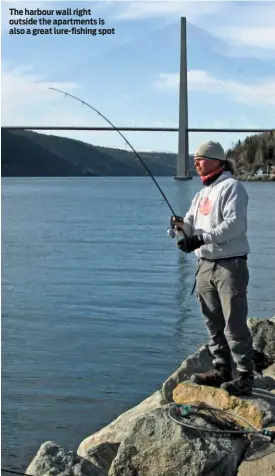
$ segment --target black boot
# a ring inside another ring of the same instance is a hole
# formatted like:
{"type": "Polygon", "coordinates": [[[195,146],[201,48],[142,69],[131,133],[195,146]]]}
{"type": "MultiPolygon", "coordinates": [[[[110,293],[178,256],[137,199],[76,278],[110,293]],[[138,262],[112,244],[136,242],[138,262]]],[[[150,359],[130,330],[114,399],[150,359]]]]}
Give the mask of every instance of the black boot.
{"type": "Polygon", "coordinates": [[[203,385],[215,387],[219,387],[225,382],[232,380],[232,373],[231,368],[225,365],[221,364],[215,364],[213,369],[207,372],[194,374],[191,377],[191,381],[199,385],[203,385]]]}
{"type": "Polygon", "coordinates": [[[252,372],[240,372],[238,371],[237,377],[230,381],[221,385],[221,386],[224,390],[228,391],[229,394],[236,396],[242,396],[251,395],[252,393],[253,384],[254,380],[254,376],[252,372]]]}

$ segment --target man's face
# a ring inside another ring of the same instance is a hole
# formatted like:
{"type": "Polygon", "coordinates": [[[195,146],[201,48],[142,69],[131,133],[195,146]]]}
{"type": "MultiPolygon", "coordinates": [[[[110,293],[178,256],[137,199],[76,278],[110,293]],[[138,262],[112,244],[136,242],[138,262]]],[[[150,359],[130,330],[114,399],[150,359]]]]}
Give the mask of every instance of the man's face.
{"type": "Polygon", "coordinates": [[[199,176],[205,176],[213,172],[221,167],[222,165],[221,161],[217,160],[201,158],[195,158],[194,160],[194,164],[197,172],[199,176]]]}

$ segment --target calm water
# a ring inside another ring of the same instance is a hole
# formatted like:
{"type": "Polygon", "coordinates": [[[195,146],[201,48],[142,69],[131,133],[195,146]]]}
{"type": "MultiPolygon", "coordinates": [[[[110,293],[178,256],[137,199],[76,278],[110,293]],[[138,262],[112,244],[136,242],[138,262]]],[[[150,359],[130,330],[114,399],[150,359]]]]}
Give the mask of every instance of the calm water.
{"type": "MultiPolygon", "coordinates": [[[[2,466],[25,469],[43,442],[50,439],[68,449],[76,449],[83,439],[161,387],[162,383],[181,361],[208,340],[195,296],[190,295],[194,277],[195,256],[180,254],[173,241],[165,236],[170,214],[150,178],[67,178],[43,179],[2,179],[2,466]]],[[[252,252],[249,259],[250,273],[249,304],[250,316],[269,317],[275,315],[275,260],[274,183],[245,183],[249,196],[249,235],[252,252]]],[[[171,178],[160,178],[160,183],[178,213],[184,213],[194,194],[200,187],[199,179],[178,183],[171,178]]]]}

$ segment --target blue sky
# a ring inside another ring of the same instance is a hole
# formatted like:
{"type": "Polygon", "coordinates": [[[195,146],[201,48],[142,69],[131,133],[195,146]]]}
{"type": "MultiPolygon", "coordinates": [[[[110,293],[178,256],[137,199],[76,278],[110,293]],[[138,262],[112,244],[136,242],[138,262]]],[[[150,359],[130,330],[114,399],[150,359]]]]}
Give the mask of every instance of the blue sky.
{"type": "MultiPolygon", "coordinates": [[[[70,92],[89,102],[119,126],[178,127],[179,92],[180,18],[186,15],[188,42],[188,83],[189,127],[228,128],[275,128],[275,30],[273,26],[275,15],[275,2],[247,2],[203,1],[199,2],[147,1],[102,1],[98,2],[2,1],[2,125],[44,125],[73,126],[106,125],[95,113],[76,102],[49,90],[50,85],[70,92]],[[75,35],[62,36],[56,35],[38,36],[10,35],[8,22],[11,17],[8,8],[48,9],[69,8],[84,8],[92,10],[92,17],[105,19],[107,28],[115,28],[116,34],[107,36],[75,35]]],[[[177,133],[147,133],[124,133],[136,149],[147,150],[177,151],[177,133]]],[[[98,145],[127,148],[116,132],[88,132],[58,131],[50,133],[74,138],[98,145]]],[[[243,135],[238,134],[190,133],[189,140],[190,152],[194,151],[200,142],[207,139],[220,140],[226,149],[243,135]]]]}

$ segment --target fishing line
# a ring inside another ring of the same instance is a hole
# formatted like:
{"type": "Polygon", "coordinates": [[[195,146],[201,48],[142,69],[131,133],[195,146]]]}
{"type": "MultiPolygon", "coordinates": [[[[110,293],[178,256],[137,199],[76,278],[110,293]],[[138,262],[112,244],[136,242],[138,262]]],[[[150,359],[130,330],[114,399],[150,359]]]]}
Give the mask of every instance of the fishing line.
{"type": "Polygon", "coordinates": [[[94,111],[112,126],[115,131],[118,132],[125,142],[132,150],[143,166],[147,172],[154,182],[162,196],[169,208],[172,213],[173,216],[177,216],[176,215],[172,207],[160,186],[159,185],[156,180],[143,160],[134,148],[126,138],[121,132],[108,118],[95,108],[85,101],[76,96],[73,95],[62,90],[52,87],[48,88],[50,89],[70,97],[81,103],[82,105],[86,105],[86,106],[94,111]]]}

